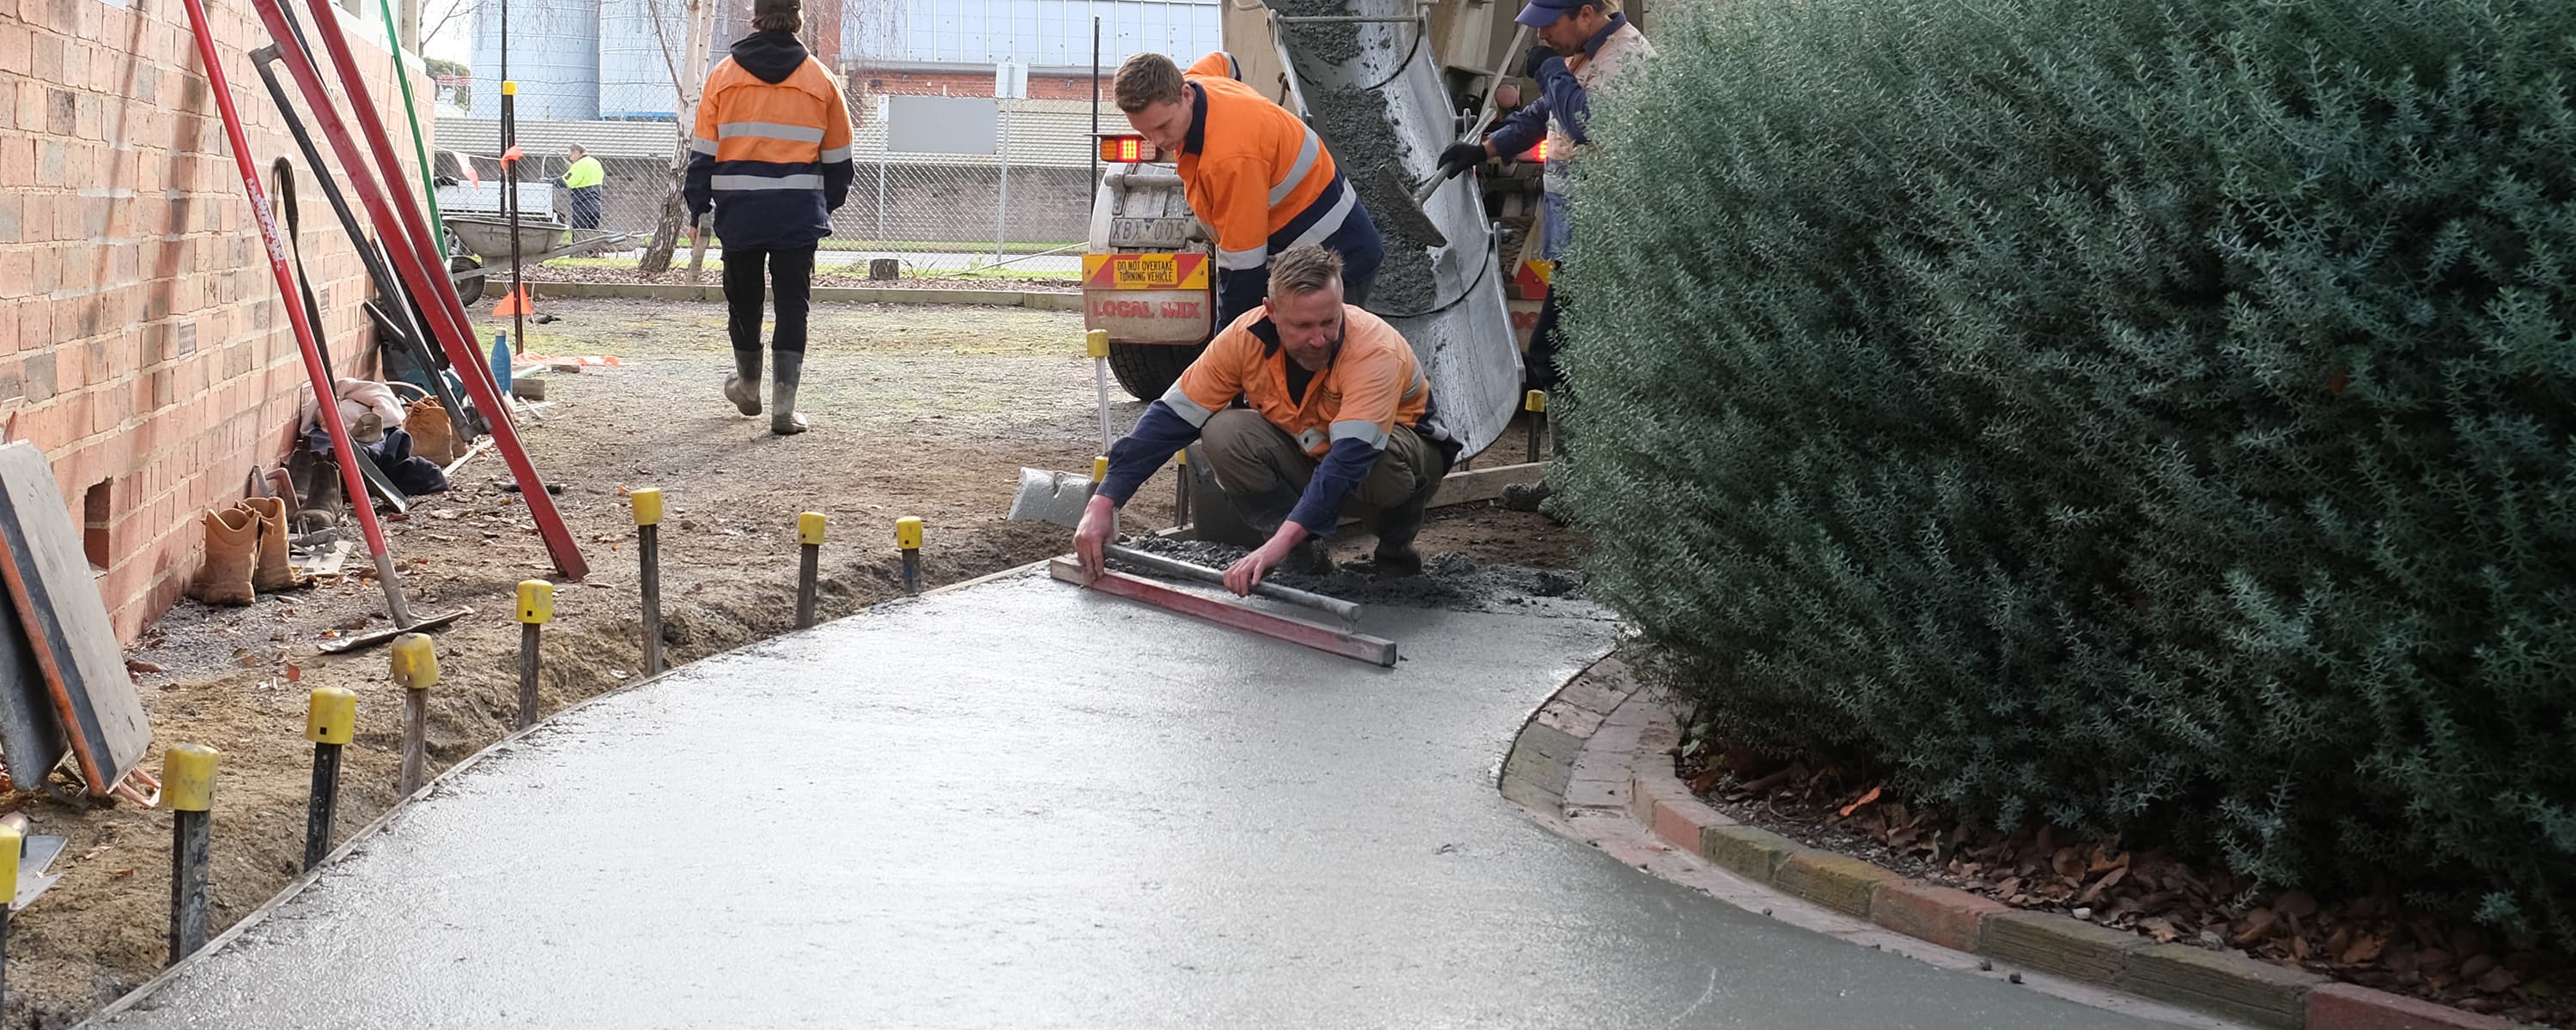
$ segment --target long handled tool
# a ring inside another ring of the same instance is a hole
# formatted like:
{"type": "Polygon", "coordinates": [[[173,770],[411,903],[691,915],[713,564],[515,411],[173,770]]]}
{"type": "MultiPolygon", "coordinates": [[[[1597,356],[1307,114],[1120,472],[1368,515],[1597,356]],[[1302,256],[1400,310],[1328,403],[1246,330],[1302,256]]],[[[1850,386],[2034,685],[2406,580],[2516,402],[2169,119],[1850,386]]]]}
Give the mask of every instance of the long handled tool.
{"type": "Polygon", "coordinates": [[[704,230],[693,224],[690,228],[690,255],[685,278],[686,283],[690,285],[698,285],[702,280],[705,251],[704,230]]]}
{"type": "MultiPolygon", "coordinates": [[[[394,322],[394,335],[429,383],[444,409],[460,421],[468,414],[432,358],[427,337],[413,316],[418,306],[402,301],[406,296],[373,242],[366,235],[342,193],[328,175],[326,163],[270,66],[281,58],[275,45],[251,50],[249,57],[309,168],[315,169],[319,186],[378,293],[404,317],[394,322]]],[[[291,182],[280,157],[281,195],[286,205],[291,243],[299,237],[291,182]]]]}
{"type": "MultiPolygon", "coordinates": [[[[300,219],[292,163],[282,155],[273,161],[272,170],[277,180],[278,205],[286,224],[286,234],[297,285],[324,368],[331,369],[334,364],[328,347],[328,332],[300,252],[300,219]]],[[[355,463],[363,480],[398,513],[407,512],[411,500],[379,467],[367,451],[344,447],[334,460],[355,463]]],[[[317,403],[336,405],[336,370],[334,374],[335,392],[317,403]]],[[[363,254],[366,243],[361,239],[356,241],[363,254]]]]}
{"type": "MultiPolygon", "coordinates": [[[[319,416],[336,446],[346,453],[355,449],[339,413],[333,377],[326,367],[308,315],[287,264],[286,250],[280,239],[272,209],[261,186],[251,153],[202,0],[184,0],[202,65],[217,105],[247,198],[266,245],[271,271],[286,311],[286,320],[295,335],[316,397],[319,416]]],[[[395,623],[408,626],[411,620],[381,528],[366,497],[367,491],[354,462],[341,462],[342,486],[352,500],[395,623]]]]}
{"type": "MultiPolygon", "coordinates": [[[[1115,544],[1103,548],[1107,556],[1162,574],[1201,582],[1222,585],[1226,575],[1219,570],[1115,544]]],[[[1252,594],[1321,611],[1338,617],[1348,626],[1356,626],[1362,611],[1361,605],[1324,595],[1263,582],[1253,588],[1252,594]]]]}
{"type": "Polygon", "coordinates": [[[329,94],[279,0],[253,0],[323,137],[332,144],[341,166],[368,211],[409,294],[421,303],[433,336],[460,374],[477,410],[485,415],[495,448],[503,455],[562,578],[577,579],[587,574],[588,567],[509,421],[508,406],[474,341],[469,320],[437,254],[437,239],[410,202],[394,203],[381,188],[374,168],[400,170],[383,127],[329,0],[314,3],[318,36],[330,54],[375,158],[371,165],[338,115],[329,94]]]}
{"type": "Polygon", "coordinates": [[[1073,558],[1059,557],[1049,564],[1051,578],[1215,623],[1385,667],[1393,667],[1398,660],[1396,644],[1391,640],[1349,632],[1344,632],[1186,592],[1128,574],[1110,571],[1093,578],[1073,558]]]}

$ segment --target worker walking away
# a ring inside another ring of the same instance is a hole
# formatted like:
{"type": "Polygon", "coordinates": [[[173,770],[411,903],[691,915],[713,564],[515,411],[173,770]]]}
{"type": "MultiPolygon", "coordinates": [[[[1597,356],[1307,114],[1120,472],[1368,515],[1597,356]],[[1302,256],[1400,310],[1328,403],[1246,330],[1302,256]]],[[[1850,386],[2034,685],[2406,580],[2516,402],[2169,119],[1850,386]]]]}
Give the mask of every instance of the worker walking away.
{"type": "MultiPolygon", "coordinates": [[[[1442,155],[1442,163],[1476,164],[1490,157],[1522,154],[1544,137],[1547,145],[1543,175],[1543,205],[1540,229],[1543,258],[1562,271],[1563,252],[1571,232],[1565,189],[1575,162],[1595,144],[1587,128],[1592,100],[1628,70],[1654,54],[1652,46],[1610,0],[1529,0],[1515,21],[1536,31],[1542,43],[1529,52],[1523,71],[1539,86],[1540,95],[1497,126],[1483,142],[1455,144],[1442,155]]],[[[1559,292],[1552,284],[1532,332],[1525,359],[1527,386],[1562,394],[1562,378],[1557,364],[1559,292]]],[[[1504,504],[1522,510],[1537,510],[1550,491],[1545,482],[1507,487],[1504,504]]]]}
{"type": "Polygon", "coordinates": [[[1111,447],[1108,471],[1076,530],[1076,552],[1085,569],[1097,576],[1119,507],[1174,453],[1199,438],[1218,487],[1247,524],[1271,537],[1226,571],[1226,586],[1244,595],[1285,562],[1295,573],[1325,570],[1322,546],[1352,499],[1372,510],[1379,573],[1417,575],[1423,563],[1415,544],[1428,504],[1461,448],[1437,424],[1430,386],[1409,343],[1389,323],[1347,302],[1340,256],[1311,243],[1289,249],[1270,264],[1266,300],[1219,332],[1173,388],[1149,406],[1133,431],[1111,447]]]}
{"type": "Polygon", "coordinates": [[[1190,211],[1216,234],[1217,326],[1226,327],[1261,304],[1271,257],[1299,245],[1318,244],[1342,257],[1346,302],[1364,306],[1385,252],[1379,231],[1319,136],[1295,115],[1237,80],[1236,62],[1223,52],[1208,55],[1184,73],[1170,58],[1151,52],[1134,55],[1121,65],[1113,81],[1114,98],[1133,128],[1165,153],[1174,155],[1190,211]]]}
{"type": "Polygon", "coordinates": [[[570,163],[564,175],[555,182],[567,190],[571,229],[577,230],[598,229],[604,209],[604,168],[596,158],[589,156],[585,148],[578,144],[568,146],[566,153],[570,163]]]}
{"type": "Polygon", "coordinates": [[[730,55],[710,73],[699,104],[685,189],[693,235],[711,205],[719,242],[736,370],[725,378],[724,393],[745,415],[760,415],[761,341],[764,289],[775,296],[776,318],[771,347],[775,363],[771,405],[773,434],[803,433],[807,421],[794,407],[806,346],[810,286],[817,244],[831,233],[831,213],[844,204],[852,178],[852,128],[841,85],[795,38],[803,25],[798,0],[755,0],[752,34],[733,44],[730,55]]]}

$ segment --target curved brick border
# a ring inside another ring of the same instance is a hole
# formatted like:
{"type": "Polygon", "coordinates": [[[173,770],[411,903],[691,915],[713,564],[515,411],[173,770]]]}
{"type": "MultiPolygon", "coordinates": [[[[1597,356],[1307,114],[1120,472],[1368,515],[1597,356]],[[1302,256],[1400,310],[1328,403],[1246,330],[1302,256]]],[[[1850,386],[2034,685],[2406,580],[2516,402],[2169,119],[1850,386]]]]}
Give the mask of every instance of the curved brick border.
{"type": "Polygon", "coordinates": [[[2070,981],[2142,996],[2247,1025],[2294,1030],[2506,1030],[2509,1022],[2191,945],[2165,944],[2067,916],[2018,910],[1981,896],[1904,876],[1862,860],[1807,846],[1770,831],[1740,824],[1696,798],[1672,772],[1671,751],[1680,739],[1670,707],[1641,689],[1625,663],[1613,655],[1572,678],[1524,724],[1504,764],[1498,787],[1506,797],[1545,816],[1577,821],[1614,817],[1630,819],[1665,844],[1778,895],[1784,894],[1938,947],[1975,954],[2070,981]]]}

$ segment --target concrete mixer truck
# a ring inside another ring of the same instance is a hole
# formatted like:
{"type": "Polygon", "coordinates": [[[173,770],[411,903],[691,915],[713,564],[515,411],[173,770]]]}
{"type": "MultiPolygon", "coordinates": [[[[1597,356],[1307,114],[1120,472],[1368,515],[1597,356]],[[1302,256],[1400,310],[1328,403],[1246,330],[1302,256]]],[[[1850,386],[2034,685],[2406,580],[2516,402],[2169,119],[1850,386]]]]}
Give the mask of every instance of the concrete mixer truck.
{"type": "MultiPolygon", "coordinates": [[[[1367,307],[1404,332],[1431,380],[1445,426],[1473,457],[1495,441],[1521,406],[1520,351],[1545,295],[1546,275],[1528,227],[1541,205],[1537,153],[1435,183],[1438,156],[1451,142],[1479,135],[1494,117],[1494,91],[1534,39],[1513,21],[1521,0],[1221,0],[1223,43],[1243,81],[1304,118],[1330,149],[1386,238],[1386,256],[1367,307]]],[[[1213,336],[1215,308],[1212,236],[1189,209],[1170,155],[1160,154],[1121,123],[1098,140],[1105,169],[1095,193],[1084,272],[1087,327],[1110,333],[1110,363],[1122,388],[1140,400],[1159,398],[1213,336]]],[[[1170,55],[1186,66],[1202,55],[1170,55]]],[[[1641,20],[1638,1],[1621,8],[1641,20]]]]}

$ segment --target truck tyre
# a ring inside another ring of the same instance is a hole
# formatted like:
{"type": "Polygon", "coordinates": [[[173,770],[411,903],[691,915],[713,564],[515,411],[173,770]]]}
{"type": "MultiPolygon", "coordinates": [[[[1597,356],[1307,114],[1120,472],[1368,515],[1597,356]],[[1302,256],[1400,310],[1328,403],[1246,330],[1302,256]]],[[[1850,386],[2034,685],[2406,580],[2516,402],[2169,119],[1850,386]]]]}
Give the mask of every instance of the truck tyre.
{"type": "Polygon", "coordinates": [[[1113,342],[1109,347],[1108,363],[1120,386],[1138,400],[1150,402],[1161,398],[1177,381],[1183,372],[1204,350],[1204,345],[1134,344],[1113,342]]]}

